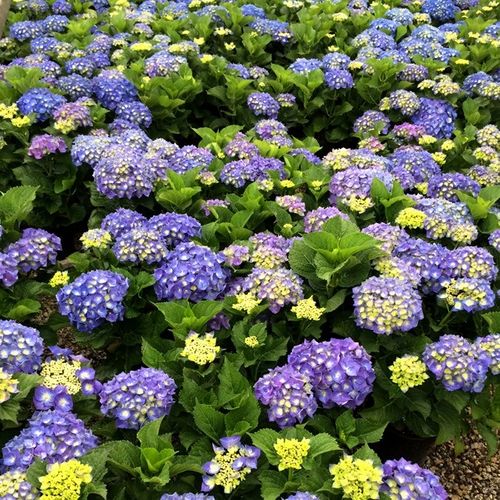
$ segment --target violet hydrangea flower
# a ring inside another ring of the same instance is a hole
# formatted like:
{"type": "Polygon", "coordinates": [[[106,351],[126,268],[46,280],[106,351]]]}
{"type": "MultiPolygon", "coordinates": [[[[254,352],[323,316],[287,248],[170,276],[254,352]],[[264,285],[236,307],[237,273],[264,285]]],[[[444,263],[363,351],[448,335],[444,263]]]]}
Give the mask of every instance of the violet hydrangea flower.
{"type": "Polygon", "coordinates": [[[496,334],[491,334],[487,336],[483,337],[478,337],[475,342],[475,346],[476,345],[488,355],[490,359],[490,364],[489,368],[492,374],[496,375],[500,374],[500,334],[498,333],[496,334]]]}
{"type": "Polygon", "coordinates": [[[95,270],[80,275],[76,280],[60,289],[56,296],[60,313],[68,318],[71,323],[81,332],[90,332],[106,322],[114,322],[122,320],[125,310],[123,300],[127,292],[129,283],[126,277],[111,271],[95,270]]]}
{"type": "Polygon", "coordinates": [[[147,221],[147,227],[153,229],[159,233],[165,241],[168,247],[174,247],[183,242],[187,242],[196,237],[201,237],[201,224],[194,218],[185,214],[181,214],[172,212],[170,213],[165,213],[153,216],[147,221]]]}
{"type": "Polygon", "coordinates": [[[273,119],[277,118],[280,107],[280,103],[269,94],[264,92],[254,92],[248,96],[247,100],[247,104],[249,108],[256,116],[263,115],[273,119]]]}
{"type": "Polygon", "coordinates": [[[174,401],[176,385],[172,378],[163,371],[151,368],[142,368],[127,373],[122,372],[103,385],[99,395],[102,413],[115,419],[117,428],[138,429],[147,422],[169,414],[174,401]]]}
{"type": "Polygon", "coordinates": [[[123,208],[119,208],[105,217],[101,223],[101,229],[107,231],[115,238],[119,237],[120,235],[133,229],[137,229],[146,223],[147,219],[141,214],[132,210],[123,208]]]}
{"type": "Polygon", "coordinates": [[[144,263],[151,264],[157,262],[161,262],[166,256],[168,251],[164,240],[158,231],[141,227],[122,233],[117,239],[112,249],[114,254],[120,262],[144,263]]]}
{"type": "Polygon", "coordinates": [[[422,358],[428,369],[435,375],[436,379],[441,381],[444,387],[448,391],[462,390],[466,392],[480,393],[483,390],[491,360],[487,353],[476,344],[470,344],[468,340],[457,335],[442,335],[438,341],[430,344],[425,348],[422,358]]]}
{"type": "Polygon", "coordinates": [[[451,104],[446,101],[436,99],[420,98],[420,109],[410,118],[414,124],[423,126],[428,134],[440,139],[445,138],[450,138],[455,127],[455,121],[457,117],[457,113],[451,104]]]}
{"type": "Polygon", "coordinates": [[[12,374],[17,372],[30,373],[36,372],[41,367],[41,358],[43,353],[44,347],[43,341],[38,330],[21,324],[11,320],[0,320],[0,368],[5,371],[12,374]]]}
{"type": "Polygon", "coordinates": [[[31,143],[28,149],[28,155],[38,160],[42,159],[44,157],[49,154],[62,153],[66,153],[66,145],[63,139],[49,134],[44,134],[42,135],[37,135],[32,138],[31,143]]]}
{"type": "Polygon", "coordinates": [[[388,460],[383,465],[383,482],[380,488],[380,492],[385,494],[392,500],[406,499],[407,500],[446,500],[448,496],[437,476],[430,471],[421,467],[417,464],[412,463],[403,458],[396,460],[388,460]]]}
{"type": "Polygon", "coordinates": [[[355,408],[361,405],[372,390],[375,377],[375,373],[368,354],[362,346],[347,337],[346,339],[334,339],[324,342],[306,341],[299,345],[295,346],[288,357],[288,364],[309,378],[316,398],[324,408],[331,408],[337,406],[355,408]]]}
{"type": "Polygon", "coordinates": [[[257,380],[254,386],[255,398],[268,408],[267,412],[269,421],[274,422],[281,428],[292,426],[303,421],[308,417],[312,417],[317,409],[317,403],[314,396],[310,378],[293,367],[289,365],[274,368],[257,380]]]}
{"type": "Polygon", "coordinates": [[[34,113],[38,122],[42,122],[48,119],[56,109],[66,102],[66,99],[60,95],[52,93],[49,89],[43,88],[32,88],[25,92],[17,102],[17,105],[20,111],[23,115],[27,115],[34,113]]]}
{"type": "Polygon", "coordinates": [[[304,218],[304,232],[307,233],[321,231],[324,225],[327,221],[332,219],[337,216],[338,216],[348,221],[348,216],[335,207],[317,207],[319,208],[307,212],[304,218]]]}
{"type": "Polygon", "coordinates": [[[0,253],[0,281],[4,286],[9,287],[16,283],[18,279],[18,274],[17,261],[13,257],[6,253],[0,253]]]}
{"type": "Polygon", "coordinates": [[[356,318],[356,323],[359,327],[367,329],[379,334],[391,334],[397,331],[405,332],[414,329],[423,317],[422,300],[419,293],[415,290],[410,282],[394,278],[372,277],[353,289],[354,310],[356,318]]]}
{"type": "Polygon", "coordinates": [[[173,300],[186,299],[196,302],[202,300],[214,300],[224,291],[229,274],[228,270],[223,268],[224,259],[223,255],[214,253],[207,247],[197,245],[191,242],[185,242],[178,245],[173,251],[169,253],[162,266],[155,270],[154,276],[156,280],[155,289],[158,300],[173,300]]]}
{"type": "Polygon", "coordinates": [[[6,443],[2,451],[3,457],[2,462],[3,468],[25,470],[38,458],[50,464],[57,463],[80,457],[97,446],[97,438],[87,429],[82,421],[70,412],[65,412],[57,410],[49,410],[35,412],[25,428],[16,436],[6,443]]]}

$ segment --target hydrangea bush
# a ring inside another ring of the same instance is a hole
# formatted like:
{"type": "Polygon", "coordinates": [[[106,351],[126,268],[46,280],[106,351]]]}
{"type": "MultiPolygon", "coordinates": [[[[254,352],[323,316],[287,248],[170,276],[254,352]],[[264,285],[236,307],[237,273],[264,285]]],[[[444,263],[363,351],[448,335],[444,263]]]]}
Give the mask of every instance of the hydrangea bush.
{"type": "Polygon", "coordinates": [[[500,326],[498,267],[500,260],[500,132],[498,125],[500,91],[498,2],[491,0],[389,0],[305,0],[247,1],[24,0],[13,2],[0,43],[0,421],[1,425],[0,498],[86,498],[174,500],[248,498],[312,500],[341,499],[447,499],[439,477],[414,462],[409,449],[401,456],[388,456],[387,435],[442,442],[453,440],[460,451],[462,437],[474,426],[494,454],[499,424],[500,326]]]}

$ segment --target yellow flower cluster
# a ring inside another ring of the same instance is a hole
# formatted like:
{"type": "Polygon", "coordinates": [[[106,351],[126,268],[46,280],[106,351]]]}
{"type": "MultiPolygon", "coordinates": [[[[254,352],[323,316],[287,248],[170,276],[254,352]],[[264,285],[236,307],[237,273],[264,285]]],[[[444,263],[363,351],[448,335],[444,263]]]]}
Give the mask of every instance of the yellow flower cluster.
{"type": "Polygon", "coordinates": [[[434,136],[426,134],[419,138],[418,143],[421,145],[429,145],[433,144],[438,141],[437,140],[434,136]]]}
{"type": "Polygon", "coordinates": [[[204,54],[200,56],[200,62],[204,63],[205,64],[211,62],[214,58],[214,56],[210,54],[204,54]]]}
{"type": "Polygon", "coordinates": [[[41,495],[40,500],[79,500],[80,494],[81,486],[92,482],[92,467],[82,463],[75,459],[66,462],[53,464],[48,467],[48,474],[40,478],[40,489],[41,495]]]}
{"type": "Polygon", "coordinates": [[[131,50],[137,52],[145,52],[150,51],[153,47],[151,43],[149,42],[139,42],[132,44],[130,47],[131,50]]]}
{"type": "Polygon", "coordinates": [[[244,339],[245,346],[246,344],[248,347],[255,348],[259,347],[260,344],[256,336],[249,336],[244,339]]]}
{"type": "Polygon", "coordinates": [[[422,385],[429,377],[427,373],[425,364],[417,356],[411,355],[400,357],[398,357],[389,368],[392,374],[390,378],[392,382],[399,386],[402,392],[406,392],[411,388],[422,385]]]}
{"type": "Polygon", "coordinates": [[[347,206],[353,211],[360,214],[364,213],[368,209],[373,206],[373,202],[370,198],[366,197],[360,197],[353,194],[346,201],[347,206]]]}
{"type": "Polygon", "coordinates": [[[63,133],[63,134],[67,134],[72,131],[77,129],[78,127],[75,122],[75,121],[70,118],[65,119],[57,120],[54,125],[55,129],[63,133]]]}
{"type": "Polygon", "coordinates": [[[48,388],[54,388],[60,385],[66,387],[69,394],[77,394],[81,389],[81,381],[77,378],[76,373],[81,367],[81,363],[78,361],[67,361],[63,359],[56,359],[43,363],[40,374],[43,379],[42,385],[48,388]]]}
{"type": "Polygon", "coordinates": [[[235,469],[233,465],[236,460],[242,456],[241,451],[239,447],[234,446],[226,450],[217,450],[213,460],[219,467],[218,473],[206,482],[211,486],[215,486],[219,485],[222,486],[226,495],[231,493],[246,477],[252,470],[248,467],[243,467],[239,469],[235,469]]]}
{"type": "Polygon", "coordinates": [[[333,483],[333,487],[343,489],[344,497],[353,500],[367,500],[379,498],[379,488],[382,482],[382,472],[381,468],[374,465],[372,460],[366,459],[355,459],[351,456],[345,456],[336,464],[330,466],[330,473],[334,476],[333,483]]]}
{"type": "Polygon", "coordinates": [[[408,207],[400,211],[397,217],[395,222],[400,226],[409,228],[414,229],[419,229],[423,228],[423,225],[427,215],[423,212],[412,207],[408,207]]]}
{"type": "Polygon", "coordinates": [[[295,187],[295,183],[291,180],[289,179],[285,179],[281,181],[280,182],[280,186],[283,188],[291,188],[295,187]]]}
{"type": "Polygon", "coordinates": [[[319,307],[316,306],[313,296],[312,296],[307,299],[302,299],[298,301],[296,305],[291,308],[291,311],[296,315],[298,319],[307,319],[313,321],[318,321],[321,317],[324,312],[325,312],[325,308],[319,307]]]}
{"type": "Polygon", "coordinates": [[[242,293],[235,295],[235,297],[237,302],[232,306],[234,310],[243,311],[249,314],[260,304],[261,300],[257,298],[251,293],[242,293]]]}
{"type": "Polygon", "coordinates": [[[52,277],[49,282],[49,285],[54,288],[61,286],[63,286],[69,283],[70,278],[69,277],[69,273],[66,271],[56,271],[52,277]]]}
{"type": "Polygon", "coordinates": [[[185,346],[180,356],[186,357],[188,360],[200,365],[202,365],[213,362],[220,351],[220,347],[216,346],[216,339],[213,334],[209,333],[205,335],[200,335],[197,333],[190,333],[185,340],[185,346]]]}
{"type": "Polygon", "coordinates": [[[433,152],[431,156],[438,164],[443,165],[446,161],[446,154],[442,152],[433,152]]]}
{"type": "Polygon", "coordinates": [[[18,392],[18,381],[12,378],[12,375],[6,372],[0,367],[0,404],[10,399],[11,395],[18,392]]]}
{"type": "Polygon", "coordinates": [[[455,147],[455,145],[453,141],[448,139],[449,140],[445,140],[441,145],[441,150],[444,151],[450,151],[454,149],[455,147]]]}
{"type": "Polygon", "coordinates": [[[91,229],[82,234],[80,238],[84,251],[93,248],[102,249],[107,247],[112,241],[111,235],[108,231],[104,231],[100,229],[91,229]]]}
{"type": "Polygon", "coordinates": [[[9,106],[3,103],[0,103],[0,118],[6,119],[10,120],[16,116],[18,112],[17,104],[13,104],[9,106]]]}
{"type": "Polygon", "coordinates": [[[279,456],[280,457],[280,461],[278,465],[278,470],[282,471],[286,469],[301,469],[303,462],[309,451],[310,447],[310,440],[305,438],[301,440],[295,439],[283,439],[279,438],[274,445],[274,448],[279,456]]]}
{"type": "Polygon", "coordinates": [[[33,487],[30,491],[26,491],[27,484],[22,485],[27,482],[26,473],[18,470],[6,472],[0,476],[0,499],[9,499],[32,500],[36,498],[36,492],[33,487]],[[22,487],[22,493],[19,491],[22,487]]]}
{"type": "Polygon", "coordinates": [[[21,117],[17,117],[12,119],[11,122],[15,127],[20,128],[31,124],[31,119],[27,116],[23,116],[21,117]]]}

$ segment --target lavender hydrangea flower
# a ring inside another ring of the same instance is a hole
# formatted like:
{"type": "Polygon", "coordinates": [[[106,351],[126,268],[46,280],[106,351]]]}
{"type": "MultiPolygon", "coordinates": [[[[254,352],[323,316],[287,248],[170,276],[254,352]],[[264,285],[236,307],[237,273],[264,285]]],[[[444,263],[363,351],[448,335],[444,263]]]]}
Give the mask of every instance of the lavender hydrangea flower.
{"type": "Polygon", "coordinates": [[[120,262],[144,263],[151,264],[157,262],[161,262],[167,255],[167,247],[165,242],[161,235],[153,229],[148,229],[143,227],[130,230],[121,234],[117,239],[112,249],[114,254],[120,262]]]}
{"type": "Polygon", "coordinates": [[[37,458],[50,464],[57,463],[80,457],[97,446],[97,438],[85,426],[83,422],[70,412],[55,410],[48,410],[34,413],[27,426],[15,437],[6,443],[2,451],[3,457],[2,462],[3,468],[26,470],[33,462],[37,458]]]}
{"type": "Polygon", "coordinates": [[[500,334],[491,334],[484,337],[478,337],[474,344],[487,354],[490,360],[490,364],[489,368],[492,374],[496,375],[500,374],[500,334]]]}
{"type": "Polygon", "coordinates": [[[19,372],[28,373],[33,373],[39,369],[41,365],[41,358],[44,348],[43,341],[38,330],[10,320],[0,320],[0,368],[9,373],[15,373],[19,372]]]}
{"type": "Polygon", "coordinates": [[[277,172],[281,179],[285,177],[284,165],[281,160],[274,158],[264,158],[259,155],[255,155],[248,159],[237,160],[227,163],[222,169],[220,176],[221,181],[225,184],[232,185],[236,187],[242,187],[248,182],[260,181],[269,179],[269,171],[277,172]]]}
{"type": "Polygon", "coordinates": [[[149,163],[145,158],[136,151],[130,150],[101,160],[96,165],[94,171],[94,177],[98,191],[108,198],[137,198],[145,196],[149,196],[153,188],[153,177],[149,163]]]}
{"type": "Polygon", "coordinates": [[[271,422],[275,422],[281,428],[292,426],[303,421],[307,418],[313,416],[317,409],[317,403],[314,397],[310,379],[292,366],[286,365],[271,370],[256,381],[254,388],[255,396],[260,402],[268,407],[268,417],[271,422]]]}
{"type": "Polygon", "coordinates": [[[466,278],[461,278],[457,279],[452,279],[443,283],[443,289],[438,296],[445,301],[452,311],[462,311],[473,312],[488,309],[494,306],[495,300],[495,294],[488,281],[482,279],[466,278]]]}
{"type": "Polygon", "coordinates": [[[494,231],[489,235],[488,242],[497,252],[500,252],[500,229],[494,231]]]}
{"type": "Polygon", "coordinates": [[[41,229],[28,228],[23,231],[19,240],[9,245],[5,251],[16,263],[19,270],[26,273],[30,271],[39,269],[55,263],[57,259],[57,254],[62,248],[60,238],[53,234],[41,229]]]}
{"type": "Polygon", "coordinates": [[[204,168],[208,167],[214,158],[213,154],[208,149],[194,146],[185,146],[175,151],[168,159],[168,164],[170,169],[177,173],[182,174],[195,168],[204,168]]]}
{"type": "Polygon", "coordinates": [[[478,196],[480,189],[480,185],[475,181],[466,175],[458,173],[447,173],[433,176],[429,181],[427,194],[431,197],[441,197],[454,202],[460,201],[458,197],[455,193],[455,190],[460,190],[468,192],[474,196],[478,196]]]}
{"type": "Polygon", "coordinates": [[[120,235],[133,229],[137,229],[144,225],[147,221],[146,217],[135,211],[128,209],[120,208],[105,217],[101,223],[101,229],[110,233],[115,238],[119,237],[120,235]]]}
{"type": "Polygon", "coordinates": [[[325,342],[307,341],[293,348],[288,358],[288,364],[309,378],[315,396],[324,408],[331,408],[335,406],[354,408],[360,406],[372,391],[375,374],[368,354],[362,346],[350,339],[333,339],[325,342]]]}
{"type": "Polygon", "coordinates": [[[59,311],[62,315],[67,316],[69,320],[79,331],[90,332],[106,322],[113,322],[120,321],[123,317],[125,308],[122,302],[127,292],[129,284],[127,279],[120,274],[109,271],[96,270],[82,274],[76,280],[60,289],[56,296],[59,307],[59,311]]]}
{"type": "Polygon", "coordinates": [[[5,287],[10,287],[17,282],[18,278],[18,272],[17,263],[16,259],[5,253],[0,253],[0,281],[5,287]]]}
{"type": "Polygon", "coordinates": [[[88,164],[93,167],[97,165],[107,153],[111,145],[112,141],[107,135],[92,135],[88,136],[84,135],[80,135],[74,139],[71,148],[71,158],[74,165],[78,167],[84,164],[88,164]]]}
{"type": "Polygon", "coordinates": [[[354,87],[354,81],[352,75],[348,70],[344,69],[332,69],[325,72],[325,82],[328,87],[333,90],[348,89],[354,87]]]}
{"type": "Polygon", "coordinates": [[[122,372],[103,385],[99,395],[101,406],[101,411],[104,415],[115,418],[117,428],[138,429],[147,422],[169,414],[174,402],[174,396],[177,386],[171,377],[163,371],[151,368],[143,368],[126,373],[122,372]]]}
{"type": "Polygon", "coordinates": [[[329,220],[334,218],[334,217],[338,216],[348,221],[348,216],[335,207],[320,207],[316,209],[307,212],[304,218],[304,232],[307,233],[321,231],[325,223],[329,220]]]}
{"type": "Polygon", "coordinates": [[[244,280],[243,286],[245,290],[254,293],[257,298],[261,300],[267,300],[269,303],[269,310],[276,314],[287,304],[296,304],[298,300],[303,299],[302,280],[299,276],[289,269],[283,268],[265,269],[256,267],[244,280]]]}
{"type": "Polygon", "coordinates": [[[286,500],[319,500],[319,498],[315,495],[311,493],[307,492],[297,492],[292,495],[286,497],[286,500]]]}
{"type": "Polygon", "coordinates": [[[408,234],[403,228],[386,223],[374,223],[362,229],[362,232],[382,241],[381,248],[384,252],[390,253],[402,242],[409,238],[408,234]]]}
{"type": "Polygon", "coordinates": [[[457,114],[452,105],[446,101],[426,98],[420,98],[420,109],[410,118],[414,124],[423,126],[428,134],[440,139],[445,138],[450,138],[455,127],[455,122],[457,114]]]}
{"type": "Polygon", "coordinates": [[[280,103],[269,94],[264,92],[254,92],[248,96],[247,100],[247,104],[250,110],[257,116],[263,115],[273,119],[277,118],[280,107],[280,103]]]}
{"type": "Polygon", "coordinates": [[[456,335],[442,335],[438,341],[428,345],[423,354],[423,360],[429,370],[435,375],[436,379],[441,381],[445,389],[449,391],[462,390],[466,392],[480,393],[483,390],[487,375],[487,372],[491,361],[488,355],[477,345],[471,344],[465,339],[456,335]]]}
{"type": "Polygon", "coordinates": [[[240,159],[248,159],[259,154],[259,150],[257,146],[252,143],[247,139],[245,135],[240,132],[238,132],[232,140],[228,143],[224,149],[225,154],[230,158],[237,157],[240,159]]]}
{"type": "Polygon", "coordinates": [[[454,0],[425,0],[422,6],[422,12],[428,14],[435,21],[443,22],[450,21],[454,20],[455,16],[459,9],[453,1],[454,0]]]}
{"type": "Polygon", "coordinates": [[[180,214],[172,212],[157,215],[150,218],[147,223],[147,227],[157,231],[165,241],[168,247],[174,247],[183,242],[187,242],[194,238],[201,236],[201,224],[194,218],[185,214],[180,214]]]}
{"type": "Polygon", "coordinates": [[[385,114],[379,111],[373,110],[368,110],[359,117],[354,121],[353,130],[355,133],[368,134],[378,132],[384,135],[388,132],[391,121],[385,114]]]}
{"type": "Polygon", "coordinates": [[[260,139],[270,142],[272,144],[279,146],[292,146],[292,142],[288,135],[287,127],[282,123],[274,119],[266,119],[258,122],[255,126],[255,132],[260,139]]]}
{"type": "Polygon", "coordinates": [[[44,157],[49,154],[61,153],[65,153],[67,151],[65,142],[62,138],[47,134],[42,135],[37,135],[32,138],[31,143],[28,149],[28,155],[38,160],[42,159],[44,157]]]}
{"type": "Polygon", "coordinates": [[[23,94],[16,103],[20,111],[23,115],[27,115],[34,113],[38,122],[42,122],[48,119],[56,109],[65,103],[66,99],[60,95],[52,93],[49,89],[43,88],[32,88],[23,94]]]}
{"type": "Polygon", "coordinates": [[[186,242],[178,245],[173,251],[169,253],[162,266],[155,270],[154,275],[156,280],[155,289],[158,300],[173,300],[186,299],[196,302],[202,300],[214,300],[224,291],[229,274],[228,270],[223,268],[224,259],[223,255],[214,253],[207,247],[197,245],[191,242],[186,242]]]}
{"type": "Polygon", "coordinates": [[[453,277],[457,277],[483,279],[489,281],[495,281],[498,271],[493,256],[484,248],[473,246],[465,246],[452,251],[452,257],[453,277]]]}
{"type": "Polygon", "coordinates": [[[57,84],[60,89],[63,93],[69,97],[69,99],[74,101],[80,98],[84,97],[90,97],[92,94],[92,84],[91,80],[87,78],[77,74],[72,74],[67,76],[63,76],[58,79],[57,84]]]}
{"type": "Polygon", "coordinates": [[[421,500],[446,500],[448,496],[437,476],[430,471],[410,462],[403,458],[396,460],[388,460],[383,465],[383,483],[380,488],[380,492],[385,494],[392,499],[421,500]]]}
{"type": "Polygon", "coordinates": [[[398,330],[404,332],[414,329],[423,317],[422,300],[419,294],[408,281],[393,278],[371,277],[357,287],[353,288],[353,298],[356,323],[359,327],[368,329],[378,334],[391,334],[398,330]]]}
{"type": "Polygon", "coordinates": [[[151,125],[152,121],[152,116],[151,112],[148,107],[141,102],[137,101],[126,101],[128,102],[119,103],[115,110],[117,117],[121,119],[126,120],[137,125],[147,128],[151,125]]]}
{"type": "Polygon", "coordinates": [[[99,103],[106,108],[111,110],[115,110],[119,104],[128,101],[133,101],[137,100],[137,90],[133,84],[121,73],[115,70],[104,70],[97,76],[93,78],[92,83],[93,91],[99,103]]]}

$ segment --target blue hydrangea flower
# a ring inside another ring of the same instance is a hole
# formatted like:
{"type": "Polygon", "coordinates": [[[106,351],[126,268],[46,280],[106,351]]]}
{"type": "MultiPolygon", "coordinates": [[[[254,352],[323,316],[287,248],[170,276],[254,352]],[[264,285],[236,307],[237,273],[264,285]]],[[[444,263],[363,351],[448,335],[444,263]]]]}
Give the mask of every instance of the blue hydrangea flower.
{"type": "Polygon", "coordinates": [[[85,97],[90,97],[92,94],[92,84],[91,80],[78,74],[70,74],[72,75],[64,76],[60,77],[57,81],[57,85],[60,90],[69,97],[70,100],[74,101],[80,98],[85,97]]]}
{"type": "Polygon", "coordinates": [[[353,130],[356,133],[367,134],[371,134],[377,132],[383,134],[387,134],[391,122],[389,118],[383,113],[379,111],[373,110],[368,110],[359,117],[354,121],[353,130]]]}
{"type": "Polygon", "coordinates": [[[497,229],[490,234],[488,239],[488,243],[498,252],[500,252],[500,229],[497,229]]]}
{"type": "Polygon", "coordinates": [[[449,391],[462,390],[466,392],[480,393],[483,390],[491,360],[487,353],[482,350],[477,344],[471,344],[465,339],[457,335],[442,335],[438,341],[428,345],[425,349],[423,355],[423,360],[429,370],[435,375],[436,379],[441,381],[445,389],[449,391]]]}
{"type": "Polygon", "coordinates": [[[3,456],[2,463],[3,468],[25,470],[33,463],[36,458],[44,461],[49,464],[63,462],[75,458],[79,458],[97,446],[97,438],[87,429],[82,421],[70,412],[55,410],[49,410],[35,412],[25,428],[16,436],[6,443],[2,451],[3,456]]]}
{"type": "Polygon", "coordinates": [[[403,458],[396,460],[388,460],[383,465],[383,483],[380,488],[380,492],[386,494],[390,499],[421,500],[447,500],[448,496],[437,476],[430,471],[410,462],[403,458]]]}
{"type": "Polygon", "coordinates": [[[34,373],[40,368],[44,345],[39,332],[35,329],[10,320],[0,320],[0,368],[9,373],[15,373],[19,372],[28,373],[34,373]]]}
{"type": "Polygon", "coordinates": [[[104,415],[114,418],[118,428],[133,429],[138,429],[148,422],[169,414],[174,402],[174,395],[177,387],[173,379],[163,371],[151,368],[142,368],[127,373],[122,372],[103,385],[99,395],[101,406],[101,411],[104,415]]]}
{"type": "Polygon", "coordinates": [[[451,138],[455,126],[455,121],[457,117],[457,113],[451,104],[446,101],[436,99],[420,98],[420,108],[411,118],[412,123],[423,126],[428,134],[440,139],[451,138]]]}
{"type": "Polygon", "coordinates": [[[226,286],[226,282],[229,277],[229,271],[223,268],[224,258],[222,254],[216,254],[207,247],[197,245],[191,242],[186,242],[178,245],[173,251],[169,253],[162,266],[155,270],[154,275],[156,280],[155,289],[156,295],[159,300],[173,300],[186,299],[196,302],[203,300],[214,300],[223,292],[226,286]]]}
{"type": "Polygon", "coordinates": [[[141,227],[122,233],[117,239],[112,249],[114,254],[120,262],[144,263],[151,264],[157,262],[161,262],[166,256],[168,251],[166,244],[160,233],[152,229],[141,227]]]}
{"type": "MultiPolygon", "coordinates": [[[[292,146],[292,142],[288,135],[287,127],[282,123],[274,119],[265,119],[258,122],[255,126],[255,132],[259,138],[270,143],[278,146],[287,147],[292,146]]],[[[266,160],[270,160],[272,158],[266,158],[266,160]]]]}
{"type": "Polygon", "coordinates": [[[306,213],[304,217],[304,232],[307,233],[321,231],[325,223],[329,220],[337,216],[338,216],[348,221],[348,216],[335,207],[320,207],[306,213]]]}
{"type": "Polygon", "coordinates": [[[115,322],[123,319],[125,308],[122,302],[127,292],[129,284],[127,279],[120,274],[109,271],[96,270],[82,274],[76,280],[60,289],[56,296],[59,307],[59,311],[62,315],[67,316],[69,320],[79,331],[90,332],[106,322],[115,322]]]}
{"type": "Polygon", "coordinates": [[[489,281],[495,281],[498,271],[493,256],[484,248],[473,246],[465,246],[452,251],[452,255],[453,261],[452,265],[453,269],[453,277],[457,277],[483,279],[489,281]]]}
{"type": "Polygon", "coordinates": [[[395,332],[404,332],[414,329],[423,317],[422,300],[419,294],[408,281],[392,278],[372,277],[353,289],[354,310],[356,318],[356,323],[359,327],[367,329],[379,334],[391,334],[395,332]]]}
{"type": "Polygon", "coordinates": [[[453,0],[425,0],[422,6],[422,12],[430,15],[431,18],[435,21],[443,22],[450,21],[454,21],[455,15],[459,10],[453,0]]]}
{"type": "Polygon", "coordinates": [[[491,334],[484,337],[478,337],[474,343],[489,356],[490,360],[490,364],[489,368],[492,374],[496,375],[500,374],[500,334],[491,334]]]}
{"type": "Polygon", "coordinates": [[[147,128],[151,126],[152,120],[152,116],[151,112],[148,107],[141,102],[137,101],[126,101],[128,102],[119,103],[115,110],[117,117],[121,119],[126,120],[137,125],[147,128]]]}
{"type": "Polygon", "coordinates": [[[176,493],[171,494],[165,494],[161,496],[160,500],[215,500],[214,496],[207,495],[203,493],[181,493],[183,494],[176,493]]]}
{"type": "Polygon", "coordinates": [[[66,99],[60,95],[52,93],[49,89],[43,88],[32,88],[24,93],[18,100],[16,104],[23,115],[28,115],[32,113],[36,114],[36,121],[41,122],[46,121],[56,109],[66,102],[66,99]]]}
{"type": "Polygon", "coordinates": [[[276,171],[281,179],[285,177],[284,165],[282,161],[276,158],[264,158],[259,155],[255,155],[248,159],[237,160],[225,164],[221,171],[220,180],[225,184],[237,187],[242,187],[248,182],[260,181],[269,179],[269,171],[276,171]]]}
{"type": "Polygon", "coordinates": [[[354,81],[352,75],[348,70],[344,69],[332,69],[327,71],[326,71],[324,76],[326,85],[333,90],[348,89],[354,87],[354,81]]]}
{"type": "Polygon", "coordinates": [[[287,497],[286,496],[286,500],[319,500],[319,498],[315,495],[311,493],[307,492],[297,492],[293,494],[287,497]]]}
{"type": "Polygon", "coordinates": [[[454,190],[459,190],[468,192],[474,196],[478,195],[480,190],[480,186],[478,182],[475,181],[466,175],[459,173],[443,173],[445,174],[436,175],[430,178],[428,185],[427,195],[431,197],[440,197],[455,202],[459,201],[459,199],[454,190]]]}
{"type": "Polygon", "coordinates": [[[185,146],[178,149],[168,157],[168,165],[170,169],[177,173],[182,174],[195,168],[204,168],[208,167],[214,158],[213,154],[208,149],[194,146],[185,146]]]}
{"type": "Polygon", "coordinates": [[[270,370],[267,374],[259,378],[254,386],[255,398],[268,408],[267,412],[269,421],[274,422],[281,428],[293,426],[297,423],[301,423],[307,418],[313,416],[317,409],[317,403],[315,399],[309,377],[291,366],[287,365],[270,370]]]}
{"type": "Polygon", "coordinates": [[[288,364],[309,378],[316,398],[323,408],[331,408],[335,406],[347,407],[353,409],[361,405],[372,391],[375,374],[369,355],[361,345],[349,338],[345,339],[334,339],[324,342],[306,341],[299,345],[295,346],[288,357],[288,364]]]}
{"type": "Polygon", "coordinates": [[[17,261],[13,257],[6,253],[0,253],[0,281],[4,286],[9,287],[16,283],[18,279],[18,274],[17,261]]]}
{"type": "Polygon", "coordinates": [[[120,208],[109,214],[101,221],[101,229],[110,233],[114,239],[127,232],[133,229],[137,229],[146,224],[147,220],[144,216],[137,212],[129,209],[120,208]]]}
{"type": "Polygon", "coordinates": [[[57,254],[62,248],[60,238],[53,234],[41,229],[28,228],[23,231],[19,240],[9,245],[5,250],[9,257],[15,261],[19,270],[26,273],[30,271],[46,267],[50,264],[55,264],[57,258],[57,254]]]}
{"type": "Polygon", "coordinates": [[[280,103],[275,99],[268,93],[262,92],[254,92],[248,96],[247,100],[247,104],[250,110],[257,116],[261,115],[266,116],[270,118],[277,118],[280,107],[280,103]]]}
{"type": "Polygon", "coordinates": [[[99,103],[106,108],[114,111],[119,104],[128,101],[137,101],[137,89],[123,74],[115,70],[104,70],[97,76],[93,78],[92,83],[93,91],[99,103]]]}
{"type": "Polygon", "coordinates": [[[443,283],[443,289],[438,295],[439,298],[443,299],[452,311],[461,311],[474,312],[491,308],[495,303],[495,294],[488,281],[482,279],[466,278],[461,278],[457,279],[452,279],[443,283]]]}
{"type": "Polygon", "coordinates": [[[390,254],[402,242],[409,238],[409,236],[407,232],[401,228],[387,223],[374,223],[362,229],[362,232],[371,236],[381,241],[380,248],[390,254]]]}
{"type": "Polygon", "coordinates": [[[147,227],[156,231],[161,235],[168,247],[174,247],[181,243],[186,242],[201,236],[201,224],[194,218],[185,214],[180,214],[172,212],[157,215],[150,218],[147,223],[147,227]]]}

